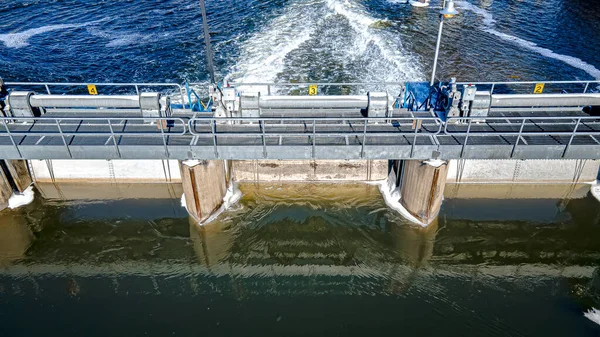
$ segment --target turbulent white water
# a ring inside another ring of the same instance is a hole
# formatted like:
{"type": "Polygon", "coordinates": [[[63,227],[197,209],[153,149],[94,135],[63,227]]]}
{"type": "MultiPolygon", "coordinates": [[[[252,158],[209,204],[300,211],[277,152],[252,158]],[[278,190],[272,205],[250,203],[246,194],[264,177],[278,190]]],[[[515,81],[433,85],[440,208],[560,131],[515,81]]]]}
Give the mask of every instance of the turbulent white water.
{"type": "Polygon", "coordinates": [[[92,21],[83,23],[75,24],[64,24],[48,25],[36,28],[26,30],[22,32],[2,34],[0,34],[0,40],[6,47],[11,48],[21,48],[29,46],[29,39],[35,36],[59,30],[72,29],[76,29],[86,27],[97,23],[101,21],[92,21]]]}
{"type": "Polygon", "coordinates": [[[495,30],[495,21],[491,13],[466,1],[458,1],[457,4],[461,9],[470,11],[483,18],[482,30],[503,40],[514,44],[539,54],[545,57],[555,59],[565,63],[575,68],[580,69],[591,75],[596,79],[600,79],[600,70],[595,67],[576,57],[560,54],[557,53],[549,49],[541,47],[530,41],[495,30]]]}
{"type": "Polygon", "coordinates": [[[264,28],[249,37],[241,46],[241,52],[237,62],[230,72],[229,79],[240,82],[275,82],[284,72],[304,81],[312,81],[316,80],[310,74],[311,70],[323,65],[325,69],[328,61],[333,61],[361,81],[398,81],[421,78],[422,72],[414,56],[404,50],[399,36],[382,28],[375,28],[374,24],[386,21],[373,18],[357,1],[329,0],[297,0],[288,5],[281,14],[266,24],[264,28]],[[296,53],[294,62],[290,61],[291,55],[296,53]],[[351,66],[362,68],[348,70],[351,66]],[[327,56],[319,57],[321,52],[327,56]]]}

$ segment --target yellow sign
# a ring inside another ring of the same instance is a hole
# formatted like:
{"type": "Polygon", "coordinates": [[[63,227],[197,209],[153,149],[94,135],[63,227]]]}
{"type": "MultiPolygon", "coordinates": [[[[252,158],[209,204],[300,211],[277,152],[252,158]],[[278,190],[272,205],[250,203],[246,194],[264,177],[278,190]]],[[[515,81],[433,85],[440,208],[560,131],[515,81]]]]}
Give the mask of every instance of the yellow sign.
{"type": "Polygon", "coordinates": [[[93,84],[88,84],[87,86],[89,94],[92,95],[98,95],[98,92],[96,86],[93,84]]]}
{"type": "Polygon", "coordinates": [[[309,87],[308,92],[310,96],[313,96],[318,94],[318,86],[316,85],[309,85],[309,87]]]}
{"type": "Polygon", "coordinates": [[[544,83],[538,83],[535,85],[534,94],[542,94],[544,89],[545,85],[544,83]]]}

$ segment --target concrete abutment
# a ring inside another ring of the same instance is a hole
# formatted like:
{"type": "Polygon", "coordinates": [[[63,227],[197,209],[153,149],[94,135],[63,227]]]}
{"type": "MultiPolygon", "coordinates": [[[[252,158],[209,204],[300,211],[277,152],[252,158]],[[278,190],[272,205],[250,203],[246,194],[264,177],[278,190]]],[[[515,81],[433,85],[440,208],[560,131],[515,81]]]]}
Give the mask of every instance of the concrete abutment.
{"type": "Polygon", "coordinates": [[[23,193],[33,182],[28,166],[27,161],[21,160],[0,160],[0,210],[7,208],[9,204],[9,200],[13,193],[23,193]]]}
{"type": "Polygon", "coordinates": [[[204,222],[221,207],[224,198],[227,192],[227,174],[225,161],[221,160],[188,160],[180,163],[181,175],[186,207],[191,216],[200,223],[204,222]]]}

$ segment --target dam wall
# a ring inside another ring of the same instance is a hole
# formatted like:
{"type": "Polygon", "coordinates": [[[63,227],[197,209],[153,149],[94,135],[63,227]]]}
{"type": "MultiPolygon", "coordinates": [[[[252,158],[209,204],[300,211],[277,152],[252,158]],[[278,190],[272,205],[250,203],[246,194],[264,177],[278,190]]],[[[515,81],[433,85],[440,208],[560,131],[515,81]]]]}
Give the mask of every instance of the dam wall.
{"type": "Polygon", "coordinates": [[[600,161],[596,160],[450,160],[448,164],[448,172],[447,183],[495,183],[508,184],[519,183],[556,184],[565,183],[569,184],[574,183],[587,183],[595,181],[597,178],[600,166],[600,161]]]}

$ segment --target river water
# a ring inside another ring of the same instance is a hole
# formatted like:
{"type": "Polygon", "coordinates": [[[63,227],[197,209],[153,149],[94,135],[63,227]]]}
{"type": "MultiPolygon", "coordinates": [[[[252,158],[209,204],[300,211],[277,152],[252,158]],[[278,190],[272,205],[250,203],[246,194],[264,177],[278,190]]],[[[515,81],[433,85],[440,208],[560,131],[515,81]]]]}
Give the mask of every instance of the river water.
{"type": "MultiPolygon", "coordinates": [[[[600,308],[600,207],[586,186],[561,186],[544,190],[534,187],[448,186],[439,220],[427,229],[412,226],[387,207],[376,187],[367,185],[241,185],[244,195],[240,203],[203,228],[190,221],[178,198],[182,192],[176,188],[128,186],[128,192],[112,198],[95,186],[39,190],[33,205],[0,213],[0,336],[148,336],[247,335],[265,336],[316,335],[362,336],[377,334],[475,336],[598,336],[600,327],[583,314],[592,308],[600,308]]],[[[219,77],[248,81],[387,81],[426,80],[431,66],[438,20],[435,8],[418,9],[394,0],[359,1],[355,0],[207,0],[219,77]]],[[[28,81],[207,81],[197,1],[91,1],[5,0],[0,3],[0,78],[28,81]]],[[[446,23],[438,77],[456,76],[461,80],[571,80],[600,78],[600,6],[589,0],[514,1],[510,0],[473,0],[457,2],[461,15],[446,23]]]]}

